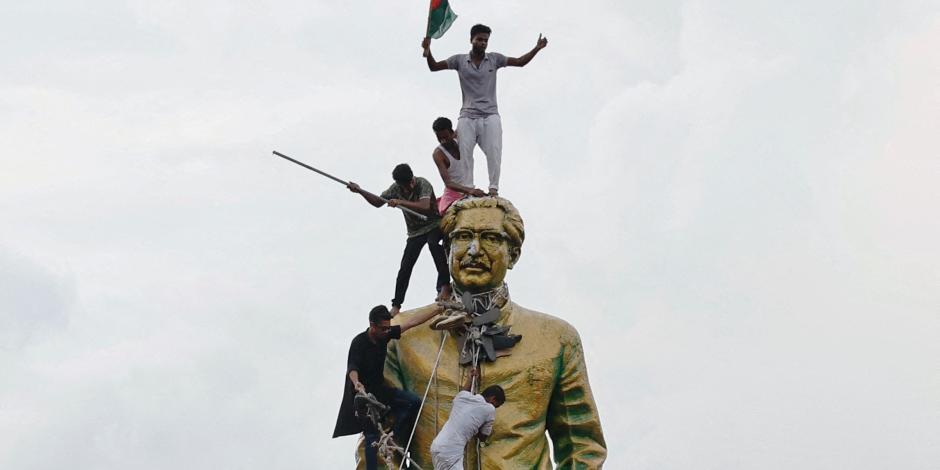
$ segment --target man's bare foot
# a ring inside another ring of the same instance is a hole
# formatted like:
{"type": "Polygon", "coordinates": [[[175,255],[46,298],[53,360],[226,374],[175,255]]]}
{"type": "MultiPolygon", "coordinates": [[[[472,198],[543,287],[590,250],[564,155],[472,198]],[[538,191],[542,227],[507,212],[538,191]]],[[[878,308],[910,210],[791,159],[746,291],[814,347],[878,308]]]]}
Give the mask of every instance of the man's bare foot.
{"type": "Polygon", "coordinates": [[[452,290],[449,283],[441,287],[439,294],[436,299],[436,301],[445,301],[450,299],[452,295],[452,290]]]}
{"type": "Polygon", "coordinates": [[[494,197],[498,196],[498,189],[494,188],[490,188],[489,191],[489,196],[494,197]]]}
{"type": "Polygon", "coordinates": [[[390,310],[389,312],[392,318],[393,317],[394,318],[396,316],[400,313],[401,307],[399,306],[393,306],[390,310]]]}

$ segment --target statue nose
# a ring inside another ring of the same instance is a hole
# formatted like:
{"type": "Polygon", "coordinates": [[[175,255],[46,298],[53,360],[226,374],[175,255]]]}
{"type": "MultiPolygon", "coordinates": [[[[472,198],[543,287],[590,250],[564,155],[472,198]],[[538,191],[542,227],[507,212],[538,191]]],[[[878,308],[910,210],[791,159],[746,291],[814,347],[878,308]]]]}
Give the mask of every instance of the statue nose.
{"type": "Polygon", "coordinates": [[[467,251],[468,255],[474,256],[478,254],[479,252],[479,243],[477,239],[474,239],[470,244],[467,251]]]}

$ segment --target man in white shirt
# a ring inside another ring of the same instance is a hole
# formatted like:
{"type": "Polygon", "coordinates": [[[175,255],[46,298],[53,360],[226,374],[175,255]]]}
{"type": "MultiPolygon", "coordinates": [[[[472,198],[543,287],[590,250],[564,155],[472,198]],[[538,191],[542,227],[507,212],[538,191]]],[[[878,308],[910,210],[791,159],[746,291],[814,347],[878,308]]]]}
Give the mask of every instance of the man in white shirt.
{"type": "Polygon", "coordinates": [[[466,158],[462,158],[457,139],[457,134],[453,129],[453,124],[448,118],[440,117],[433,122],[432,128],[440,145],[433,150],[432,157],[445,186],[442,196],[437,201],[439,214],[444,214],[452,203],[467,196],[480,197],[486,196],[485,192],[473,186],[472,165],[466,158]]]}
{"type": "Polygon", "coordinates": [[[487,388],[480,394],[473,395],[470,391],[474,378],[478,376],[478,369],[472,369],[462,390],[455,396],[449,418],[439,433],[432,442],[430,449],[435,470],[463,470],[463,458],[466,445],[474,436],[485,442],[491,433],[495,419],[495,410],[505,402],[505,393],[500,386],[494,385],[487,388]]]}

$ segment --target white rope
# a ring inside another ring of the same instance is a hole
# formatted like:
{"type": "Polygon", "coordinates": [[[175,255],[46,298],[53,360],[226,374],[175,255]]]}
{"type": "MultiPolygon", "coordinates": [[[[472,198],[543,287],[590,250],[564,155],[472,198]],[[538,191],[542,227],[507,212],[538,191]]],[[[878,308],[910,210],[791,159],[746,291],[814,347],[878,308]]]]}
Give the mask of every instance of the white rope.
{"type": "Polygon", "coordinates": [[[417,426],[417,422],[420,416],[427,398],[433,380],[434,380],[444,347],[447,336],[446,332],[442,337],[441,344],[425,391],[416,417],[415,424],[412,428],[411,434],[403,453],[404,457],[398,469],[401,470],[408,461],[411,460],[408,456],[408,451],[412,442],[417,426]]]}
{"type": "MultiPolygon", "coordinates": [[[[371,445],[377,448],[376,452],[381,454],[382,458],[385,462],[387,467],[393,467],[394,453],[396,451],[402,454],[403,460],[407,460],[407,455],[403,449],[396,444],[393,438],[393,433],[386,432],[382,424],[380,415],[381,411],[387,409],[384,404],[378,402],[372,394],[367,394],[362,392],[358,392],[357,397],[365,397],[367,401],[365,407],[366,415],[377,431],[379,435],[378,440],[371,445]]],[[[422,470],[419,465],[413,464],[418,470],[422,470]]]]}
{"type": "MultiPolygon", "coordinates": [[[[387,467],[393,466],[394,454],[393,450],[402,454],[402,462],[408,460],[406,452],[400,447],[395,444],[392,435],[394,433],[386,433],[383,429],[379,441],[374,445],[378,447],[378,452],[381,452],[385,461],[387,467]]],[[[417,463],[411,462],[418,470],[423,470],[417,463]]]]}
{"type": "MultiPolygon", "coordinates": [[[[477,380],[482,380],[481,373],[479,366],[479,356],[480,344],[476,341],[474,341],[473,354],[473,369],[477,370],[477,374],[473,377],[471,385],[471,393],[475,394],[478,392],[479,384],[477,380]]],[[[476,437],[476,458],[478,470],[482,470],[482,464],[480,456],[480,445],[481,443],[479,437],[476,437]]]]}
{"type": "MultiPolygon", "coordinates": [[[[417,421],[426,402],[432,382],[436,385],[435,398],[435,434],[438,430],[439,400],[439,385],[437,372],[447,336],[448,330],[443,330],[441,344],[424,393],[417,415],[416,421],[413,427],[406,446],[402,453],[403,459],[398,470],[402,470],[409,461],[421,470],[408,456],[408,451],[413,441],[417,426],[417,421]]],[[[469,333],[470,337],[463,346],[463,350],[459,356],[469,348],[472,355],[471,360],[472,368],[479,371],[480,336],[482,332],[480,327],[471,327],[469,333]]],[[[481,470],[482,464],[480,456],[481,442],[477,437],[476,448],[477,468],[481,470]]],[[[482,377],[474,376],[471,380],[471,393],[476,393],[479,385],[478,378],[482,381],[482,377]]],[[[463,369],[457,360],[459,382],[463,382],[463,369]]],[[[490,304],[486,307],[492,307],[499,300],[490,298],[490,304]]],[[[504,296],[508,301],[508,292],[498,292],[504,296]]],[[[395,447],[395,449],[401,452],[401,448],[395,447]]],[[[501,288],[505,291],[505,283],[501,288]]],[[[481,302],[478,298],[475,302],[481,302]]]]}

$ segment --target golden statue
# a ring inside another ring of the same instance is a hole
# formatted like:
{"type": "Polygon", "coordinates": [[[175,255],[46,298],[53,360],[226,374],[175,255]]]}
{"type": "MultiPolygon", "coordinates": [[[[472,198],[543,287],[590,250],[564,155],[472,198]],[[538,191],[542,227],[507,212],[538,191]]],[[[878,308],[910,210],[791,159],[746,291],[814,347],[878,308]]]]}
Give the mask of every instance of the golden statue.
{"type": "MultiPolygon", "coordinates": [[[[518,212],[508,200],[497,197],[465,199],[454,203],[442,218],[442,229],[449,244],[449,263],[455,289],[454,299],[468,298],[487,309],[500,311],[494,326],[503,330],[509,325],[512,335],[522,335],[521,341],[497,353],[498,358],[480,361],[480,389],[499,384],[505,391],[506,403],[497,410],[492,434],[486,445],[478,448],[475,439],[468,444],[464,459],[465,468],[503,469],[552,469],[547,433],[551,438],[558,469],[600,469],[606,457],[606,446],[587,374],[580,338],[574,327],[559,318],[527,309],[511,301],[504,279],[506,272],[520,259],[525,227],[518,212]]],[[[413,460],[423,469],[432,469],[429,446],[449,415],[451,404],[468,369],[459,351],[461,343],[456,335],[421,327],[410,330],[399,341],[389,344],[384,377],[394,386],[422,395],[429,388],[424,407],[418,419],[410,449],[413,460]],[[434,381],[432,375],[439,350],[441,354],[434,381]]],[[[393,324],[438,307],[433,304],[398,315],[393,324]]],[[[395,440],[404,448],[409,436],[395,436],[395,440]]],[[[360,457],[359,468],[364,465],[360,457]]]]}

